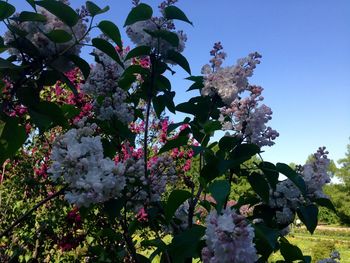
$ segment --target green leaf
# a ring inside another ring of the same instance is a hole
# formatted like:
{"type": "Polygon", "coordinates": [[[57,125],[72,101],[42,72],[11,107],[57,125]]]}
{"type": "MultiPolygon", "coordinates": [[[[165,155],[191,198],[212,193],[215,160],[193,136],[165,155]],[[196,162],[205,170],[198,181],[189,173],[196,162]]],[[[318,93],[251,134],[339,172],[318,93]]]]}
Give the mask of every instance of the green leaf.
{"type": "Polygon", "coordinates": [[[279,172],[276,170],[276,166],[274,164],[267,162],[260,162],[258,166],[264,174],[271,186],[275,191],[276,188],[276,184],[277,186],[279,176],[279,172]]]}
{"type": "Polygon", "coordinates": [[[167,222],[170,222],[176,211],[182,203],[183,203],[192,196],[190,192],[183,190],[175,190],[171,192],[171,193],[166,204],[165,211],[165,218],[167,222]]]}
{"type": "Polygon", "coordinates": [[[202,89],[204,86],[203,82],[196,82],[192,84],[186,91],[189,91],[198,89],[202,89]]]}
{"type": "Polygon", "coordinates": [[[147,46],[139,46],[129,51],[124,60],[125,61],[126,61],[132,58],[137,57],[144,56],[148,56],[150,54],[151,50],[151,48],[147,46]]]}
{"type": "Polygon", "coordinates": [[[175,105],[173,100],[175,96],[175,92],[174,91],[170,92],[165,90],[163,95],[160,95],[162,100],[164,104],[167,108],[168,110],[174,114],[175,114],[175,105]]]}
{"type": "Polygon", "coordinates": [[[78,92],[75,86],[63,73],[59,72],[60,80],[61,81],[67,85],[72,92],[76,95],[78,94],[78,92]]]}
{"type": "Polygon", "coordinates": [[[255,172],[252,173],[252,174],[248,176],[248,180],[253,189],[262,199],[265,203],[268,203],[269,201],[269,193],[270,189],[268,183],[265,179],[263,175],[255,172]]]}
{"type": "Polygon", "coordinates": [[[63,127],[68,127],[68,123],[62,110],[57,104],[50,102],[44,101],[42,101],[38,103],[31,106],[28,110],[32,120],[40,130],[41,132],[46,130],[52,126],[59,125],[63,127]]]}
{"type": "Polygon", "coordinates": [[[2,164],[5,160],[14,156],[18,150],[24,143],[26,140],[27,136],[26,132],[25,127],[21,125],[19,119],[17,118],[8,118],[6,117],[3,122],[1,126],[2,126],[2,130],[0,138],[0,163],[2,164]]]}
{"type": "Polygon", "coordinates": [[[204,132],[209,135],[210,135],[214,132],[218,130],[221,130],[222,126],[220,121],[214,120],[209,120],[204,124],[203,129],[204,127],[204,132]]]}
{"type": "Polygon", "coordinates": [[[171,89],[171,83],[165,76],[161,75],[157,76],[155,81],[156,85],[158,91],[170,91],[171,89]]]}
{"type": "Polygon", "coordinates": [[[152,18],[153,11],[151,7],[149,5],[142,3],[132,9],[128,15],[125,22],[124,27],[130,25],[134,24],[135,22],[147,20],[152,18]]]}
{"type": "Polygon", "coordinates": [[[296,260],[300,260],[304,261],[304,257],[302,252],[299,247],[296,246],[289,243],[287,239],[283,238],[281,238],[280,249],[280,251],[286,262],[292,262],[296,260]]]}
{"type": "Polygon", "coordinates": [[[106,12],[109,10],[109,6],[107,6],[102,9],[99,7],[94,3],[90,1],[87,1],[86,4],[87,9],[89,12],[91,16],[95,16],[106,12]]]}
{"type": "Polygon", "coordinates": [[[71,40],[72,40],[72,35],[69,33],[63,30],[59,29],[55,29],[45,35],[52,41],[56,43],[65,43],[71,40]]]}
{"type": "Polygon", "coordinates": [[[171,257],[173,259],[172,263],[181,263],[185,262],[185,259],[191,257],[198,257],[197,253],[199,246],[201,238],[205,235],[205,227],[199,225],[195,225],[191,228],[186,230],[180,234],[175,236],[172,240],[171,244],[168,245],[168,250],[171,257]]]}
{"type": "Polygon", "coordinates": [[[143,76],[144,77],[148,75],[150,75],[150,73],[149,69],[144,68],[139,65],[132,65],[128,67],[127,67],[124,72],[122,77],[129,75],[139,74],[143,76]]]}
{"type": "Polygon", "coordinates": [[[167,59],[168,59],[174,62],[183,68],[187,73],[191,74],[191,70],[188,62],[186,58],[181,54],[180,53],[173,50],[170,50],[167,55],[167,59]]]}
{"type": "Polygon", "coordinates": [[[230,183],[226,180],[216,180],[210,184],[208,189],[211,194],[215,200],[216,202],[216,208],[218,212],[220,212],[226,201],[230,192],[230,183]]]}
{"type": "Polygon", "coordinates": [[[168,135],[174,130],[184,124],[188,124],[190,120],[189,116],[188,118],[187,116],[184,120],[184,121],[177,123],[172,123],[168,125],[167,133],[168,135]]]}
{"type": "Polygon", "coordinates": [[[179,38],[177,34],[176,33],[165,30],[161,30],[163,29],[153,31],[147,30],[145,29],[144,31],[153,37],[162,39],[166,41],[176,48],[179,46],[179,38]]]}
{"type": "Polygon", "coordinates": [[[181,146],[187,145],[189,138],[186,134],[181,135],[181,132],[180,134],[177,138],[167,141],[165,145],[159,150],[158,154],[160,155],[160,154],[168,151],[172,149],[177,148],[181,146]]]}
{"type": "Polygon", "coordinates": [[[22,22],[28,21],[39,22],[46,22],[46,20],[47,20],[45,16],[41,14],[33,12],[24,11],[20,13],[17,19],[18,20],[22,22]]]}
{"type": "Polygon", "coordinates": [[[34,10],[36,10],[35,1],[33,0],[26,0],[27,3],[31,5],[34,10]]]}
{"type": "Polygon", "coordinates": [[[71,54],[73,55],[68,55],[67,58],[71,60],[81,71],[84,76],[84,78],[86,81],[90,73],[90,66],[85,60],[78,56],[71,54]]]}
{"type": "Polygon", "coordinates": [[[301,176],[299,174],[286,164],[282,163],[277,163],[276,166],[277,171],[283,174],[288,178],[298,187],[300,191],[304,194],[306,193],[306,187],[305,182],[301,176]]]}
{"type": "MultiPolygon", "coordinates": [[[[260,148],[257,145],[253,144],[238,144],[230,154],[228,160],[221,160],[220,163],[220,172],[224,172],[228,169],[236,168],[240,166],[241,164],[250,159],[255,155],[260,152],[260,148]]],[[[218,154],[220,153],[219,151],[218,154]]]]}
{"type": "Polygon", "coordinates": [[[316,204],[318,204],[320,206],[328,208],[328,209],[333,211],[333,212],[337,213],[336,209],[333,204],[331,200],[327,198],[319,198],[314,200],[316,204]]]}
{"type": "Polygon", "coordinates": [[[15,7],[8,3],[3,1],[0,1],[0,20],[3,20],[11,16],[16,11],[15,7]]]}
{"type": "Polygon", "coordinates": [[[297,213],[301,221],[303,222],[310,233],[313,234],[313,233],[317,226],[318,222],[318,208],[316,205],[312,204],[311,205],[300,207],[298,208],[297,213]]]}
{"type": "Polygon", "coordinates": [[[263,224],[255,224],[253,225],[255,232],[255,242],[258,253],[262,255],[267,259],[270,254],[274,251],[277,246],[277,240],[279,236],[279,230],[270,228],[263,224]]]}
{"type": "Polygon", "coordinates": [[[214,179],[222,175],[223,172],[219,169],[219,160],[214,156],[208,161],[207,161],[200,172],[200,177],[204,179],[206,183],[208,183],[212,181],[214,179]]]}
{"type": "Polygon", "coordinates": [[[162,113],[165,109],[165,105],[163,101],[161,96],[159,96],[155,97],[152,101],[153,105],[153,107],[158,118],[160,118],[162,113]]]}
{"type": "Polygon", "coordinates": [[[240,141],[241,140],[236,137],[230,136],[224,136],[220,139],[219,144],[219,146],[220,150],[227,151],[225,152],[230,151],[239,144],[240,141]]]}
{"type": "Polygon", "coordinates": [[[151,261],[145,256],[141,254],[136,254],[137,262],[144,263],[151,263],[151,261]]]}
{"type": "Polygon", "coordinates": [[[69,6],[59,1],[35,1],[35,5],[36,4],[44,8],[57,17],[66,24],[71,27],[75,26],[78,22],[80,18],[78,14],[69,6]]]}
{"type": "Polygon", "coordinates": [[[120,212],[123,207],[123,201],[119,199],[112,199],[104,203],[104,211],[108,216],[109,219],[112,223],[120,214],[120,212]]]}
{"type": "Polygon", "coordinates": [[[99,23],[98,26],[103,33],[110,38],[116,43],[118,47],[122,49],[122,44],[121,35],[119,30],[117,26],[112,22],[104,20],[99,23]]]}
{"type": "Polygon", "coordinates": [[[120,65],[124,68],[124,66],[120,59],[120,58],[116,50],[113,46],[112,44],[105,40],[100,38],[93,38],[92,41],[93,46],[100,50],[109,56],[113,59],[120,65]]]}
{"type": "Polygon", "coordinates": [[[192,25],[194,24],[187,18],[187,17],[182,10],[175,6],[169,6],[164,9],[165,18],[169,20],[173,20],[174,19],[183,21],[188,23],[192,25]]]}
{"type": "Polygon", "coordinates": [[[2,58],[0,58],[0,69],[16,69],[20,68],[20,67],[10,62],[9,61],[2,58]]]}
{"type": "Polygon", "coordinates": [[[81,112],[80,109],[73,105],[69,104],[64,104],[60,107],[63,114],[66,119],[71,119],[77,116],[81,112]]]}

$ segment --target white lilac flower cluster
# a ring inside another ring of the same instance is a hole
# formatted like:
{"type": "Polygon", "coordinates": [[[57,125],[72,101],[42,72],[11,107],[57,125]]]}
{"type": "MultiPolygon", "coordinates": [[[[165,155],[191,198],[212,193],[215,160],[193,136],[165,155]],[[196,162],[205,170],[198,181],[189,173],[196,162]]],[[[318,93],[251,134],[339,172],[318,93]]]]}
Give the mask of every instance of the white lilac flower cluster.
{"type": "Polygon", "coordinates": [[[78,123],[78,129],[72,129],[57,138],[52,149],[51,158],[53,162],[48,171],[54,181],[63,176],[64,181],[68,184],[69,189],[65,194],[65,199],[69,202],[78,206],[89,206],[90,204],[102,202],[114,197],[120,196],[122,190],[124,189],[126,182],[124,175],[125,171],[125,166],[122,162],[117,164],[112,160],[108,158],[104,158],[102,145],[100,136],[93,136],[96,128],[96,124],[84,124],[85,119],[78,123]]]}
{"type": "Polygon", "coordinates": [[[325,151],[325,147],[320,147],[313,156],[314,158],[311,162],[306,164],[301,168],[300,173],[306,184],[306,195],[303,196],[295,184],[289,179],[279,182],[276,186],[276,191],[272,192],[271,191],[269,203],[270,207],[278,210],[276,213],[276,219],[279,224],[283,225],[287,225],[293,222],[295,213],[298,207],[318,198],[328,198],[323,192],[322,187],[331,181],[327,171],[330,161],[327,156],[328,152],[325,151]]]}
{"type": "Polygon", "coordinates": [[[248,86],[248,77],[251,77],[256,66],[260,61],[261,55],[257,52],[249,54],[246,58],[242,58],[237,61],[237,64],[229,67],[222,67],[221,65],[226,56],[226,53],[219,51],[223,48],[220,43],[216,43],[213,50],[209,53],[214,57],[211,61],[211,65],[207,64],[203,66],[202,73],[204,76],[204,86],[201,91],[202,96],[211,96],[218,95],[226,105],[230,105],[234,100],[238,98],[239,94],[245,91],[248,86]]]}
{"type": "Polygon", "coordinates": [[[96,63],[91,70],[90,74],[84,85],[82,86],[82,90],[87,94],[92,96],[94,100],[93,104],[96,117],[101,120],[110,120],[115,118],[125,124],[129,124],[134,119],[132,107],[125,102],[128,96],[127,92],[118,87],[118,81],[123,72],[122,67],[105,53],[95,50],[94,52],[95,56],[99,58],[99,63],[96,63]]]}
{"type": "MultiPolygon", "coordinates": [[[[76,25],[71,28],[54,15],[43,8],[37,6],[37,12],[46,18],[46,22],[36,22],[32,21],[18,22],[15,20],[11,21],[11,24],[20,30],[26,32],[26,37],[37,49],[43,59],[52,60],[54,56],[66,50],[65,54],[71,55],[69,54],[79,55],[82,45],[74,45],[77,38],[81,44],[85,43],[89,40],[86,35],[87,27],[85,19],[81,18],[76,25]],[[63,30],[68,33],[75,36],[70,40],[64,43],[56,43],[50,40],[46,35],[54,30],[63,30]]],[[[66,71],[72,68],[74,65],[60,56],[52,63],[58,68],[66,71]]],[[[4,40],[6,44],[13,42],[18,36],[14,32],[8,31],[4,35],[4,40]]],[[[8,52],[12,55],[16,55],[21,60],[20,52],[16,49],[11,48],[8,52]]],[[[60,0],[69,6],[69,1],[60,0]]]]}
{"type": "Polygon", "coordinates": [[[317,263],[339,263],[341,258],[340,259],[340,254],[339,252],[335,250],[336,251],[331,252],[330,257],[331,258],[328,258],[317,261],[317,263]]]}
{"type": "Polygon", "coordinates": [[[257,251],[253,242],[254,234],[254,228],[248,224],[244,216],[238,214],[233,210],[227,208],[219,214],[215,211],[213,211],[207,216],[206,221],[207,228],[205,233],[206,243],[207,246],[202,249],[202,259],[204,263],[229,263],[233,262],[238,263],[252,263],[257,261],[258,259],[257,251]]]}
{"type": "Polygon", "coordinates": [[[242,98],[237,98],[232,102],[230,106],[224,107],[221,110],[220,120],[222,124],[223,130],[234,130],[236,136],[239,136],[250,143],[253,143],[261,147],[264,146],[271,146],[275,143],[273,141],[279,136],[278,132],[270,127],[266,126],[267,122],[272,119],[272,110],[264,104],[259,106],[259,102],[264,99],[261,95],[263,88],[256,86],[250,86],[246,89],[251,93],[249,97],[242,98]]]}
{"type": "MultiPolygon", "coordinates": [[[[168,20],[163,16],[161,17],[152,17],[151,19],[137,22],[127,27],[126,33],[133,43],[139,46],[148,46],[156,50],[156,53],[160,53],[161,55],[166,56],[169,50],[174,50],[181,53],[184,49],[185,45],[186,40],[187,42],[187,37],[185,33],[181,30],[176,31],[174,23],[170,20],[168,20]],[[170,43],[162,38],[158,38],[145,31],[154,32],[160,30],[170,32],[176,34],[179,40],[178,46],[174,46],[170,43]]],[[[168,6],[172,5],[177,1],[166,1],[161,3],[159,7],[162,14],[164,9],[168,6]]],[[[139,3],[137,1],[136,5],[139,3]]]]}
{"type": "Polygon", "coordinates": [[[160,201],[162,196],[166,189],[167,184],[175,184],[178,178],[177,177],[173,159],[167,155],[163,155],[151,159],[148,164],[149,175],[146,179],[144,168],[144,162],[143,158],[136,160],[133,158],[128,158],[125,162],[126,169],[125,170],[125,174],[127,185],[127,196],[129,200],[127,204],[129,206],[134,206],[134,210],[137,211],[148,202],[155,202],[160,201]]]}

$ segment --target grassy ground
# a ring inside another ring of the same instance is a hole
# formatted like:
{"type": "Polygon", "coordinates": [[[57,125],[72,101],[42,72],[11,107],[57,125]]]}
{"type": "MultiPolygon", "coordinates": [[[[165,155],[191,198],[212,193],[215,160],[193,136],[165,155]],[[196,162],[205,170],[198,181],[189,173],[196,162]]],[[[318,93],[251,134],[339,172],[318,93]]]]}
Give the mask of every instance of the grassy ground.
{"type": "MultiPolygon", "coordinates": [[[[303,251],[304,255],[308,255],[312,256],[319,251],[326,254],[324,257],[328,257],[329,251],[327,251],[333,247],[340,252],[341,258],[341,263],[350,263],[350,228],[328,227],[318,227],[313,235],[309,234],[305,228],[301,228],[299,229],[295,228],[287,237],[290,243],[296,245],[303,251]]],[[[278,260],[283,260],[283,257],[279,253],[275,253],[270,257],[269,262],[274,262],[278,260]]],[[[148,250],[144,250],[140,253],[146,256],[150,256],[153,251],[152,249],[148,250]]],[[[156,263],[160,261],[159,257],[157,257],[151,262],[156,263]]],[[[164,241],[169,244],[170,240],[168,235],[164,241]]],[[[198,259],[192,262],[199,262],[198,259]]]]}
{"type": "MultiPolygon", "coordinates": [[[[303,251],[304,255],[311,255],[311,256],[319,251],[322,251],[326,254],[330,253],[327,250],[334,245],[335,249],[339,251],[341,256],[341,263],[350,263],[350,233],[349,229],[329,228],[323,228],[317,229],[313,235],[308,234],[308,233],[305,229],[301,228],[302,229],[294,229],[291,233],[287,238],[289,242],[299,247],[303,251]]],[[[275,253],[270,259],[269,262],[274,262],[280,259],[283,259],[279,253],[275,253]]]]}

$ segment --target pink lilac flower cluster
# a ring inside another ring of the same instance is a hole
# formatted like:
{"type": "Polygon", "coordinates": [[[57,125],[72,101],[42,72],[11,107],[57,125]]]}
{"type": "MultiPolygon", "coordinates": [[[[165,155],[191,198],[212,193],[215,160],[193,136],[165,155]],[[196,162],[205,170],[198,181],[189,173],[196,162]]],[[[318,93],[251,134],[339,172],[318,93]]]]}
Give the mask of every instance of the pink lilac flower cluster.
{"type": "Polygon", "coordinates": [[[32,131],[32,127],[27,117],[28,117],[28,111],[27,107],[22,104],[16,99],[14,95],[13,86],[8,80],[4,79],[0,80],[0,87],[1,91],[0,96],[0,105],[2,106],[0,110],[10,117],[18,117],[21,123],[25,126],[26,132],[28,134],[32,131]]]}
{"type": "Polygon", "coordinates": [[[58,246],[62,251],[66,251],[74,249],[80,245],[85,239],[85,234],[79,233],[78,234],[79,231],[82,227],[82,219],[79,213],[79,211],[77,207],[75,207],[67,213],[66,218],[67,229],[66,233],[64,233],[63,237],[60,238],[58,242],[58,246]]]}
{"type": "Polygon", "coordinates": [[[282,225],[288,225],[292,223],[294,219],[295,212],[301,205],[306,204],[318,198],[328,198],[323,192],[322,187],[331,181],[327,171],[330,161],[327,156],[328,152],[325,151],[325,147],[320,147],[314,155],[314,159],[309,163],[305,164],[300,170],[300,173],[306,184],[306,195],[303,196],[300,191],[293,182],[289,179],[279,182],[276,187],[276,191],[270,193],[269,205],[273,208],[277,210],[276,217],[277,222],[282,225]]]}
{"type": "Polygon", "coordinates": [[[253,143],[261,147],[264,146],[271,146],[275,143],[273,142],[279,135],[279,133],[266,125],[268,121],[272,119],[272,110],[264,104],[260,105],[258,104],[264,99],[261,95],[263,88],[258,86],[248,86],[246,90],[250,92],[250,96],[243,98],[237,98],[232,102],[230,106],[223,107],[221,110],[221,114],[220,119],[222,123],[223,130],[233,130],[236,136],[238,136],[250,143],[253,143]]]}
{"type": "Polygon", "coordinates": [[[65,84],[59,81],[53,86],[49,86],[44,88],[40,95],[44,100],[56,103],[62,105],[67,104],[76,106],[80,108],[79,114],[69,121],[73,123],[77,122],[85,117],[92,117],[92,110],[93,108],[92,99],[81,90],[81,86],[85,83],[84,82],[81,71],[77,68],[73,69],[65,73],[66,77],[70,80],[78,92],[78,94],[74,94],[65,84]]]}
{"type": "MultiPolygon", "coordinates": [[[[53,61],[55,67],[61,69],[62,71],[66,71],[72,68],[74,65],[62,56],[55,58],[56,55],[64,52],[67,54],[79,55],[82,46],[88,39],[86,36],[87,27],[85,19],[80,19],[74,27],[69,27],[56,16],[41,7],[37,7],[37,12],[46,18],[46,22],[36,22],[30,21],[20,22],[15,20],[11,20],[11,24],[20,30],[26,32],[26,39],[30,41],[37,49],[43,60],[53,61]],[[63,30],[66,32],[75,36],[71,40],[64,43],[55,43],[49,39],[48,34],[54,30],[63,30]],[[75,43],[76,39],[80,40],[80,44],[76,45],[75,43]]],[[[14,36],[14,31],[7,31],[4,36],[4,40],[6,44],[14,41],[18,36],[14,36]]],[[[15,49],[11,48],[8,52],[12,55],[16,55],[19,59],[23,59],[21,54],[15,49]]],[[[66,4],[70,3],[67,1],[62,1],[66,4]]]]}
{"type": "Polygon", "coordinates": [[[125,165],[120,162],[116,164],[113,160],[104,157],[102,144],[100,136],[93,136],[97,127],[95,124],[87,124],[84,119],[77,123],[78,129],[72,129],[57,138],[54,144],[51,155],[52,164],[48,171],[54,181],[63,176],[64,181],[68,183],[69,189],[65,194],[65,199],[79,207],[84,206],[88,206],[93,203],[103,202],[109,199],[120,195],[125,186],[125,165]]]}
{"type": "Polygon", "coordinates": [[[167,55],[168,51],[173,50],[180,52],[184,51],[185,45],[186,40],[187,42],[187,37],[185,33],[181,30],[175,31],[175,26],[172,20],[167,20],[164,16],[164,9],[168,6],[172,5],[178,1],[170,0],[164,2],[160,4],[159,8],[163,16],[159,17],[152,17],[151,19],[137,22],[127,27],[126,33],[133,43],[139,46],[148,46],[152,47],[155,51],[155,53],[165,56],[167,55]],[[158,30],[165,30],[174,33],[178,36],[179,42],[178,46],[174,46],[167,41],[162,39],[158,39],[145,31],[156,31],[158,30]]]}
{"type": "Polygon", "coordinates": [[[206,223],[207,227],[205,235],[206,243],[207,246],[202,249],[202,259],[204,263],[229,263],[233,262],[238,263],[255,263],[258,259],[257,251],[253,242],[254,236],[254,229],[249,224],[244,216],[238,214],[233,210],[226,208],[218,214],[216,210],[211,212],[206,219],[206,223]]]}
{"type": "Polygon", "coordinates": [[[317,261],[317,263],[340,263],[340,254],[339,252],[335,250],[336,251],[331,252],[330,257],[331,258],[328,258],[317,261]]]}

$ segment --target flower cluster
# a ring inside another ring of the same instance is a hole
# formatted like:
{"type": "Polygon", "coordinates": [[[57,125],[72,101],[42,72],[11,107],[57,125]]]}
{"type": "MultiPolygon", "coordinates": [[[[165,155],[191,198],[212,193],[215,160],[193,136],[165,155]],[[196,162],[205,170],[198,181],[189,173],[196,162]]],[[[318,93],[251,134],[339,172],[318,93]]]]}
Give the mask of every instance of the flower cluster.
{"type": "Polygon", "coordinates": [[[289,179],[279,182],[276,186],[276,191],[271,193],[270,198],[269,205],[273,208],[277,210],[276,215],[277,224],[288,225],[293,222],[295,213],[298,207],[311,201],[318,198],[328,198],[323,192],[322,188],[325,184],[330,182],[329,176],[327,173],[328,166],[330,161],[327,157],[328,152],[325,151],[325,147],[320,147],[314,155],[314,160],[311,162],[306,164],[300,169],[301,175],[305,182],[306,186],[306,195],[303,195],[294,183],[289,179]]]}
{"type": "MultiPolygon", "coordinates": [[[[41,7],[37,7],[37,12],[45,17],[46,21],[44,22],[37,22],[29,21],[21,22],[14,20],[10,23],[20,30],[26,32],[25,38],[33,44],[37,49],[42,59],[50,61],[55,58],[54,64],[56,67],[62,69],[63,71],[68,70],[73,66],[69,61],[60,56],[56,59],[54,56],[61,53],[79,55],[83,43],[89,40],[86,36],[87,26],[84,19],[79,19],[78,23],[73,27],[69,27],[56,16],[41,7]],[[76,37],[64,43],[55,43],[49,39],[48,34],[54,30],[62,30],[76,37]],[[80,43],[76,44],[76,39],[78,39],[80,43]]],[[[6,31],[4,39],[5,43],[8,44],[16,40],[19,36],[13,31],[6,31]]],[[[8,52],[12,55],[16,55],[19,59],[23,59],[17,49],[10,48],[8,52]]],[[[62,2],[69,4],[67,0],[62,2]]]]}
{"type": "Polygon", "coordinates": [[[226,208],[219,214],[215,211],[213,211],[207,216],[206,221],[207,228],[205,233],[206,243],[207,246],[202,249],[202,259],[204,263],[227,263],[231,262],[242,263],[251,263],[256,262],[258,258],[256,249],[253,242],[254,234],[254,230],[247,222],[244,216],[238,214],[233,210],[226,208]]]}
{"type": "Polygon", "coordinates": [[[96,63],[92,69],[88,79],[82,87],[83,91],[94,98],[93,106],[97,118],[101,120],[110,120],[115,118],[125,124],[130,123],[133,119],[133,111],[129,105],[125,101],[128,95],[127,92],[118,87],[118,81],[123,71],[122,67],[107,55],[99,51],[95,50],[94,53],[97,58],[98,56],[99,63],[96,63]],[[104,98],[101,100],[98,98],[104,98]]]}
{"type": "MultiPolygon", "coordinates": [[[[173,50],[180,52],[184,50],[187,37],[185,33],[181,30],[175,31],[175,26],[172,20],[168,20],[163,16],[161,17],[152,17],[151,19],[137,22],[131,25],[127,28],[126,33],[133,43],[139,46],[147,46],[151,47],[158,53],[166,57],[168,51],[173,50]],[[155,32],[160,32],[162,31],[167,31],[177,35],[179,41],[179,45],[175,46],[171,44],[167,41],[161,38],[157,38],[155,32]]],[[[172,5],[177,1],[164,1],[159,7],[162,14],[164,9],[168,6],[172,5]]]]}
{"type": "Polygon", "coordinates": [[[52,149],[51,158],[53,162],[48,171],[51,175],[52,179],[55,180],[62,176],[69,187],[69,191],[66,192],[65,197],[69,202],[75,204],[79,207],[84,206],[88,206],[93,203],[98,203],[120,195],[125,186],[125,165],[122,163],[115,164],[114,161],[108,158],[104,158],[102,145],[100,136],[93,136],[96,128],[94,124],[90,125],[84,124],[84,119],[77,124],[79,128],[70,130],[57,138],[52,149]]]}
{"type": "Polygon", "coordinates": [[[253,71],[260,62],[261,55],[257,52],[249,54],[248,57],[244,58],[238,60],[236,65],[228,67],[221,67],[221,65],[226,56],[224,52],[220,51],[222,48],[220,42],[214,45],[214,49],[210,52],[214,59],[211,59],[211,65],[207,64],[202,67],[202,73],[204,76],[204,86],[201,91],[202,96],[211,96],[218,95],[226,105],[230,105],[239,95],[247,89],[248,85],[248,77],[253,76],[253,71]]]}
{"type": "Polygon", "coordinates": [[[339,252],[335,250],[336,251],[331,252],[330,257],[330,258],[323,259],[318,261],[317,263],[339,263],[341,258],[340,259],[340,254],[339,252]]]}
{"type": "Polygon", "coordinates": [[[221,110],[221,114],[220,119],[222,123],[223,130],[234,130],[236,135],[244,139],[250,143],[253,143],[261,147],[264,146],[271,146],[275,143],[273,142],[279,135],[279,133],[271,128],[266,126],[267,122],[272,119],[272,110],[264,104],[259,106],[259,102],[264,99],[261,95],[263,88],[258,86],[250,86],[246,89],[251,93],[249,97],[242,98],[237,98],[232,102],[230,106],[224,107],[221,110]]]}
{"type": "Polygon", "coordinates": [[[310,198],[329,198],[323,193],[322,188],[325,184],[330,183],[330,179],[329,175],[327,171],[330,161],[327,156],[328,152],[325,147],[320,147],[317,151],[313,156],[313,161],[304,165],[302,168],[303,177],[307,186],[307,193],[310,198]]]}

